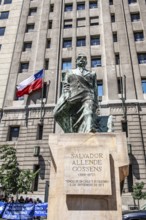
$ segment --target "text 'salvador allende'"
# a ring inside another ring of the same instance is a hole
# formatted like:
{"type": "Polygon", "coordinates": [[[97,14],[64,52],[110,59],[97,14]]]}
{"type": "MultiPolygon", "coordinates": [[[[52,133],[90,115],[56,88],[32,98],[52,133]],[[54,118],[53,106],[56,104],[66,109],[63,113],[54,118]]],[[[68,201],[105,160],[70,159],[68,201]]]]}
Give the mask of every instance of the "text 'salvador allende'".
{"type": "Polygon", "coordinates": [[[101,172],[102,170],[102,164],[104,157],[103,159],[103,154],[101,153],[88,153],[90,154],[84,153],[86,154],[82,153],[73,153],[71,154],[72,164],[72,171],[81,172],[98,172],[96,171],[101,172]]]}

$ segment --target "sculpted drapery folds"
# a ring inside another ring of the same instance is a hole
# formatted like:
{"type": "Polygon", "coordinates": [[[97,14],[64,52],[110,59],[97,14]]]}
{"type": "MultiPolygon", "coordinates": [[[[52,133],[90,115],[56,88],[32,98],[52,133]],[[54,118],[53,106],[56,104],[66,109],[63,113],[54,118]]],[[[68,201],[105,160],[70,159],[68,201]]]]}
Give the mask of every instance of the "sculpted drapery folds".
{"type": "Polygon", "coordinates": [[[76,63],[78,68],[74,69],[68,70],[65,72],[63,72],[63,81],[62,79],[63,85],[62,94],[58,101],[58,102],[54,110],[54,115],[55,119],[62,128],[63,129],[65,133],[84,133],[93,132],[95,131],[95,127],[94,122],[96,117],[97,101],[97,93],[96,74],[87,70],[85,67],[87,63],[87,59],[85,55],[80,54],[77,58],[76,63]]]}

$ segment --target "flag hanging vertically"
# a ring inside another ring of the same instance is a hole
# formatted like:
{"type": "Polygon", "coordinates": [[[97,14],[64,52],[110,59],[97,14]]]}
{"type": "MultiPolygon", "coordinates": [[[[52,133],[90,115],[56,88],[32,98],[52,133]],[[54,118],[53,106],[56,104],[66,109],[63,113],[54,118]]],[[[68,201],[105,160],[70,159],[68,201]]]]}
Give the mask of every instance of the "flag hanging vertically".
{"type": "Polygon", "coordinates": [[[30,94],[32,92],[42,88],[43,84],[43,74],[44,70],[43,69],[41,70],[35,74],[31,76],[23,81],[18,85],[17,86],[17,91],[16,93],[17,97],[20,97],[26,94],[30,94]]]}

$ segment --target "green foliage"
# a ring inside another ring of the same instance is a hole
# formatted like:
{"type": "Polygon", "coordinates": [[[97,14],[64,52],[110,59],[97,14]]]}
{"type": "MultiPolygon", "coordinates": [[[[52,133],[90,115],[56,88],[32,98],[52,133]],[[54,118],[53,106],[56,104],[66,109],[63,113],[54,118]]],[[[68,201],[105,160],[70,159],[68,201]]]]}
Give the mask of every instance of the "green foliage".
{"type": "Polygon", "coordinates": [[[19,164],[17,161],[16,153],[16,149],[14,147],[6,145],[2,145],[4,146],[0,146],[0,159],[2,162],[0,169],[0,183],[2,187],[2,190],[7,194],[12,194],[16,195],[22,193],[27,193],[28,191],[32,191],[32,183],[36,175],[39,171],[38,171],[35,173],[29,170],[22,170],[19,168],[19,164]]]}
{"type": "Polygon", "coordinates": [[[133,191],[132,195],[134,199],[138,200],[145,199],[146,197],[146,192],[142,192],[142,191],[144,187],[144,182],[139,182],[141,183],[135,183],[135,185],[133,187],[133,191]]]}
{"type": "Polygon", "coordinates": [[[142,191],[144,187],[144,182],[138,182],[140,183],[135,183],[135,185],[133,187],[133,191],[132,195],[135,200],[138,200],[138,208],[139,206],[139,201],[142,199],[146,199],[146,192],[142,192],[142,191]]]}

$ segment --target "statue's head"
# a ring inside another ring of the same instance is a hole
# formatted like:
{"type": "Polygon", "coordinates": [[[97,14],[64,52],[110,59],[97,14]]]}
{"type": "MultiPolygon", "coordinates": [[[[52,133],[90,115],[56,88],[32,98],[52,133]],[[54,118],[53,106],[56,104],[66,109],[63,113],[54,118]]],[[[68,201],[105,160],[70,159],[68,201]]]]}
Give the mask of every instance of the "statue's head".
{"type": "Polygon", "coordinates": [[[85,67],[87,63],[87,59],[86,55],[82,54],[79,54],[76,60],[76,65],[79,67],[85,67]]]}

